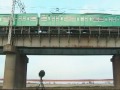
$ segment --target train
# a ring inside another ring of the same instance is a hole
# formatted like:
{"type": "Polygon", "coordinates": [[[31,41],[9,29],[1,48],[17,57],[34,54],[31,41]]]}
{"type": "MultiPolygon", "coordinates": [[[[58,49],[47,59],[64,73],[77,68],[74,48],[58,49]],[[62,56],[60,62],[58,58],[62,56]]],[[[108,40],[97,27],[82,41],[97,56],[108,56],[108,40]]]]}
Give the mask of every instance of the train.
{"type": "MultiPolygon", "coordinates": [[[[37,25],[42,26],[96,26],[107,27],[120,26],[120,15],[106,14],[94,13],[78,14],[62,13],[41,13],[39,17],[37,13],[27,13],[25,14],[15,14],[14,17],[13,22],[13,26],[39,26],[37,25]]],[[[0,26],[9,26],[10,16],[10,14],[0,14],[0,26]]]]}
{"type": "MultiPolygon", "coordinates": [[[[107,14],[103,13],[87,13],[83,14],[67,13],[42,13],[38,15],[37,13],[27,13],[23,14],[14,14],[13,23],[13,28],[14,26],[15,30],[19,30],[26,29],[29,33],[29,28],[31,32],[35,32],[33,31],[37,30],[39,34],[40,33],[46,33],[50,31],[48,30],[52,30],[49,32],[51,32],[55,33],[56,31],[55,30],[57,29],[57,33],[59,33],[59,30],[63,30],[62,32],[63,34],[65,30],[67,30],[66,33],[80,33],[82,31],[86,33],[90,33],[94,31],[98,31],[100,30],[101,32],[106,30],[107,33],[109,33],[113,31],[117,31],[117,33],[119,33],[120,23],[120,15],[107,14]],[[39,28],[34,28],[37,27],[39,28]]],[[[10,14],[0,14],[0,28],[2,27],[6,28],[4,27],[8,28],[8,27],[10,24],[10,14]]],[[[5,29],[7,30],[9,29],[5,29]]]]}

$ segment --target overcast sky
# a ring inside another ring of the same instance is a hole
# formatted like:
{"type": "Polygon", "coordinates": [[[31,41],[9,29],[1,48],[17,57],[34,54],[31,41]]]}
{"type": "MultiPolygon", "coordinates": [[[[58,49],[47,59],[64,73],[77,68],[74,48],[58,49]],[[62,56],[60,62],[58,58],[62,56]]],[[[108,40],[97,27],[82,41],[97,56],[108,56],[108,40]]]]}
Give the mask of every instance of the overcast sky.
{"type": "MultiPolygon", "coordinates": [[[[46,74],[44,78],[45,79],[111,79],[113,78],[112,73],[112,62],[111,64],[110,60],[112,56],[28,56],[29,58],[28,69],[28,73],[27,77],[30,79],[31,78],[39,79],[38,74],[40,70],[45,70],[46,74]]],[[[1,60],[0,67],[0,78],[2,78],[4,73],[3,70],[4,70],[5,56],[0,56],[1,60]]]]}
{"type": "MultiPolygon", "coordinates": [[[[46,71],[46,76],[43,78],[48,79],[104,79],[113,78],[112,73],[112,63],[110,62],[110,58],[113,56],[27,56],[29,57],[28,70],[27,78],[39,78],[38,76],[38,72],[43,69],[44,70],[46,71]]],[[[22,0],[24,3],[26,7],[26,9],[25,7],[27,13],[38,13],[38,14],[42,13],[46,13],[55,12],[55,8],[60,8],[60,12],[71,13],[96,13],[94,12],[101,13],[105,13],[120,14],[120,0],[22,0]]],[[[12,0],[0,0],[0,13],[10,13],[11,9],[11,5],[12,0]]],[[[0,62],[0,78],[3,78],[4,70],[5,56],[0,56],[1,61],[0,62]]],[[[19,9],[20,8],[16,7],[16,13],[19,13],[19,9]]]]}

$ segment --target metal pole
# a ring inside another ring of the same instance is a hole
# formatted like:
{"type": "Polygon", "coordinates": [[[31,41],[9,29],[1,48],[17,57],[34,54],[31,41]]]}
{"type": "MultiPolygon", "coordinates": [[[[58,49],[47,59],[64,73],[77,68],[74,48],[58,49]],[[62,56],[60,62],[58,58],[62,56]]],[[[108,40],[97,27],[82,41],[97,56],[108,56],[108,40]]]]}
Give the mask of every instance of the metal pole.
{"type": "Polygon", "coordinates": [[[9,27],[8,40],[7,44],[12,44],[12,30],[14,18],[15,8],[16,3],[18,3],[18,5],[20,8],[20,12],[25,13],[25,7],[23,3],[22,4],[21,0],[12,0],[12,9],[10,18],[9,23],[9,27]]]}
{"type": "Polygon", "coordinates": [[[12,0],[12,9],[10,19],[9,23],[9,27],[8,40],[7,44],[12,44],[12,38],[11,40],[12,36],[12,30],[14,17],[15,6],[16,0],[12,0]]]}
{"type": "Polygon", "coordinates": [[[42,78],[42,76],[40,82],[41,80],[41,90],[45,90],[42,78]]]}

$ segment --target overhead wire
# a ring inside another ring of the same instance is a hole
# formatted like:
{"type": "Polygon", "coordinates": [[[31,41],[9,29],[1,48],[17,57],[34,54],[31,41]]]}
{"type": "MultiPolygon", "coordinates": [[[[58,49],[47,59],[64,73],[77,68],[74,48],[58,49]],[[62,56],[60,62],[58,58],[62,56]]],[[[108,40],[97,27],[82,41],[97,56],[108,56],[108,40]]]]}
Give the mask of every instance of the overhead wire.
{"type": "MultiPolygon", "coordinates": [[[[80,13],[84,11],[85,12],[107,12],[120,13],[120,8],[116,9],[112,8],[105,8],[107,9],[103,8],[98,9],[92,8],[87,9],[89,8],[81,8],[83,7],[77,8],[70,8],[62,7],[64,8],[59,7],[61,8],[57,7],[50,7],[38,6],[28,6],[24,8],[27,8],[25,9],[29,11],[32,10],[30,11],[35,10],[38,12],[42,10],[46,10],[50,12],[53,11],[57,10],[55,9],[58,8],[59,8],[60,11],[63,11],[67,13],[69,11],[76,11],[80,13]]],[[[0,9],[1,9],[5,10],[6,8],[8,10],[12,7],[8,6],[4,6],[6,7],[0,7],[0,9]]],[[[16,6],[16,10],[17,9],[20,7],[16,6]]],[[[2,10],[0,10],[0,11],[1,11],[2,10]]]]}

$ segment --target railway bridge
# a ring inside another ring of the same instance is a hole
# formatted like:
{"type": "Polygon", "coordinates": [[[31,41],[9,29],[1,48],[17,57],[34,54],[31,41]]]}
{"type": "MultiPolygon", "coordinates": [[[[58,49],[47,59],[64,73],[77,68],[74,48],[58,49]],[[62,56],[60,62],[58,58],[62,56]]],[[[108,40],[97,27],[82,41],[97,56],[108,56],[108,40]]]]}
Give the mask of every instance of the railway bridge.
{"type": "Polygon", "coordinates": [[[39,18],[38,15],[34,13],[33,14],[29,14],[25,13],[27,14],[16,14],[14,15],[13,24],[11,32],[11,44],[7,44],[8,39],[9,23],[9,19],[10,15],[8,14],[0,14],[0,54],[5,54],[6,56],[5,66],[4,79],[3,89],[7,89],[22,88],[26,87],[26,81],[27,67],[28,59],[27,55],[113,55],[112,59],[111,59],[113,66],[113,72],[114,84],[115,88],[120,88],[120,15],[104,14],[94,14],[96,13],[90,14],[75,14],[53,13],[42,13],[39,18]]]}

